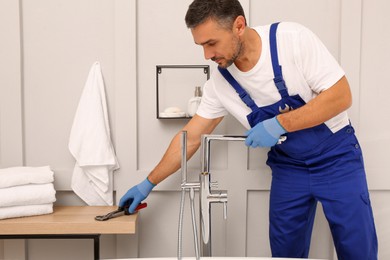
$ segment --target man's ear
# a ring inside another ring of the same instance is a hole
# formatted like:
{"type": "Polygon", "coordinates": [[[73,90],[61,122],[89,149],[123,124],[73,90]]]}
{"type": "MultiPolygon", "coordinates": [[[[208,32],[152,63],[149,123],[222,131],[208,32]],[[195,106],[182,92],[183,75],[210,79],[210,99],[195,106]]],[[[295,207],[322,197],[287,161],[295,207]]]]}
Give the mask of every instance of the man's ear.
{"type": "Polygon", "coordinates": [[[233,31],[239,35],[240,36],[244,33],[246,25],[246,22],[244,17],[240,15],[235,20],[233,24],[233,31]]]}

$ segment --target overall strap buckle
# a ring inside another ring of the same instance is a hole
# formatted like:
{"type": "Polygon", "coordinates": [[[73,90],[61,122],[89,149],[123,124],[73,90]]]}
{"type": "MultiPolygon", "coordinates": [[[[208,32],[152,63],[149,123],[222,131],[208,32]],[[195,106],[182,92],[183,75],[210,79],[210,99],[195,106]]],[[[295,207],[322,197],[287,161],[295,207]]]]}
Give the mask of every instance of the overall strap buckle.
{"type": "Polygon", "coordinates": [[[282,69],[279,63],[278,57],[277,46],[276,33],[279,23],[275,23],[271,25],[270,32],[270,46],[271,58],[274,75],[274,82],[279,92],[282,97],[287,97],[288,93],[287,89],[282,73],[282,69]]]}
{"type": "Polygon", "coordinates": [[[282,97],[286,97],[288,96],[288,92],[287,89],[286,84],[282,76],[281,75],[276,77],[273,80],[279,92],[282,97]]]}
{"type": "Polygon", "coordinates": [[[257,106],[253,100],[249,95],[247,92],[243,92],[239,94],[239,96],[244,103],[249,107],[250,107],[252,111],[256,110],[257,108],[257,106]]]}

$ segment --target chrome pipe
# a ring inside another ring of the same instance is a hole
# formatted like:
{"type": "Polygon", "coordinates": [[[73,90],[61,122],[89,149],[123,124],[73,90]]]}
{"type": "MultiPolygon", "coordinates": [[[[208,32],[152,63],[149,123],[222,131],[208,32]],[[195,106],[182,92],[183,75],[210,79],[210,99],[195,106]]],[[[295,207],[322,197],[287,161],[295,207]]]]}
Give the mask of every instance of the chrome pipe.
{"type": "Polygon", "coordinates": [[[196,259],[198,260],[200,259],[199,252],[199,242],[198,238],[196,222],[194,208],[194,204],[195,190],[199,188],[200,184],[195,182],[187,182],[187,131],[181,131],[181,171],[182,175],[181,186],[181,197],[179,217],[178,232],[178,245],[177,252],[178,260],[182,260],[182,241],[183,223],[185,196],[186,191],[189,190],[190,192],[190,201],[192,221],[194,236],[194,242],[196,259]]]}
{"type": "Polygon", "coordinates": [[[201,166],[202,172],[206,172],[208,173],[210,169],[210,143],[212,140],[221,141],[245,141],[246,137],[247,136],[243,136],[237,135],[238,136],[232,135],[202,135],[201,144],[201,166]]]}
{"type": "Polygon", "coordinates": [[[182,131],[181,134],[181,166],[182,180],[182,184],[186,183],[187,179],[187,131],[182,131]]]}

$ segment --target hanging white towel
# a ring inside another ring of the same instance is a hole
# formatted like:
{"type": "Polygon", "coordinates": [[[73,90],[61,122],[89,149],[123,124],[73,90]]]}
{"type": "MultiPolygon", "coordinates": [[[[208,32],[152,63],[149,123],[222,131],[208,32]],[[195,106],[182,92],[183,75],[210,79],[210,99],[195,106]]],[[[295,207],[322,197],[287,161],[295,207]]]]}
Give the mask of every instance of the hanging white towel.
{"type": "Polygon", "coordinates": [[[56,192],[52,183],[45,184],[33,184],[17,186],[5,188],[0,189],[0,207],[18,206],[25,205],[32,205],[52,203],[56,201],[55,196],[56,192]]]}
{"type": "Polygon", "coordinates": [[[5,207],[0,207],[0,219],[14,218],[17,217],[24,217],[31,216],[48,214],[53,213],[53,203],[48,203],[50,204],[32,205],[19,206],[5,207]]]}
{"type": "Polygon", "coordinates": [[[4,188],[9,187],[21,185],[32,184],[39,184],[50,183],[54,181],[54,174],[52,170],[51,170],[49,166],[44,166],[42,167],[13,167],[0,169],[0,188],[4,188]]]}
{"type": "Polygon", "coordinates": [[[77,195],[89,205],[113,205],[113,194],[112,175],[113,171],[119,168],[117,160],[110,136],[110,131],[105,92],[103,79],[99,62],[95,62],[90,70],[76,113],[71,131],[69,143],[69,150],[76,160],[72,178],[72,188],[77,195]]]}

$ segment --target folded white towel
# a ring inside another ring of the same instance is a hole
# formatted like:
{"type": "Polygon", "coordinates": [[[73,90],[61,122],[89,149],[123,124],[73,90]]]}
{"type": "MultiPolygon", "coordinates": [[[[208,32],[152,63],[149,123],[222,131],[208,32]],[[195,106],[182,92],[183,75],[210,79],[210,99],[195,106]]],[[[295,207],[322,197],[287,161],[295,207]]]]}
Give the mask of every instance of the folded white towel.
{"type": "Polygon", "coordinates": [[[44,166],[42,167],[13,167],[0,169],[0,188],[4,188],[9,187],[21,185],[32,184],[39,184],[50,183],[54,181],[54,174],[52,170],[51,170],[49,166],[44,166]]]}
{"type": "Polygon", "coordinates": [[[55,196],[56,192],[52,183],[45,184],[33,184],[17,186],[5,188],[0,189],[0,207],[5,207],[27,205],[32,205],[52,203],[56,201],[55,196]]]}
{"type": "Polygon", "coordinates": [[[19,206],[5,207],[0,207],[0,219],[14,218],[17,217],[24,217],[31,216],[40,215],[53,213],[53,203],[48,203],[50,204],[32,205],[19,206]]]}
{"type": "Polygon", "coordinates": [[[89,205],[113,205],[113,200],[112,175],[113,171],[119,168],[117,160],[111,140],[104,84],[99,62],[95,62],[91,68],[79,102],[71,131],[69,142],[69,150],[76,160],[72,178],[72,188],[77,195],[81,198],[89,205]]]}

